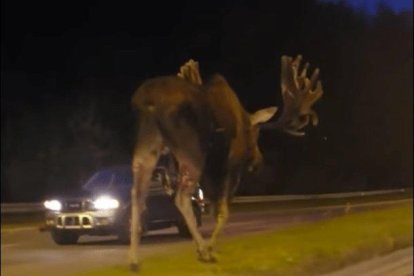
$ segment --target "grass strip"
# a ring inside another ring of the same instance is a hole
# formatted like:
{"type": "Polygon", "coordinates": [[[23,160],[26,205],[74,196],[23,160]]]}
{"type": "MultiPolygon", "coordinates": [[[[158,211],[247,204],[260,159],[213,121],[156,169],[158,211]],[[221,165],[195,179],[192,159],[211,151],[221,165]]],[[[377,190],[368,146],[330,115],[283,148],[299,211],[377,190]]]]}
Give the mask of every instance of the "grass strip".
{"type": "MultiPolygon", "coordinates": [[[[398,206],[380,210],[352,214],[322,222],[305,224],[282,230],[221,239],[219,243],[218,264],[204,264],[197,261],[194,253],[193,246],[189,244],[170,246],[165,246],[165,254],[145,258],[140,270],[139,276],[152,275],[272,275],[315,275],[341,268],[358,260],[365,259],[411,245],[413,240],[413,212],[412,203],[406,203],[398,206]]],[[[125,266],[108,267],[79,274],[76,276],[132,275],[125,266]]]]}

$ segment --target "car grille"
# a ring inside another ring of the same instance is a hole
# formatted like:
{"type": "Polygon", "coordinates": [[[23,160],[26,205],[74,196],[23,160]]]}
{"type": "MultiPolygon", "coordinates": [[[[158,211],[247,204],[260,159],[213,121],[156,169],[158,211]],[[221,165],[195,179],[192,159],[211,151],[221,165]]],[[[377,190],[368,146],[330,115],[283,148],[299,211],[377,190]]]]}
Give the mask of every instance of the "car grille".
{"type": "Polygon", "coordinates": [[[65,202],[64,202],[63,206],[62,211],[71,211],[75,212],[80,211],[84,211],[91,210],[92,208],[92,204],[90,201],[84,200],[69,200],[65,202]]]}
{"type": "Polygon", "coordinates": [[[65,216],[60,216],[57,218],[57,222],[56,224],[57,228],[72,228],[76,229],[85,228],[92,228],[92,219],[90,216],[78,215],[63,215],[65,216]]]}

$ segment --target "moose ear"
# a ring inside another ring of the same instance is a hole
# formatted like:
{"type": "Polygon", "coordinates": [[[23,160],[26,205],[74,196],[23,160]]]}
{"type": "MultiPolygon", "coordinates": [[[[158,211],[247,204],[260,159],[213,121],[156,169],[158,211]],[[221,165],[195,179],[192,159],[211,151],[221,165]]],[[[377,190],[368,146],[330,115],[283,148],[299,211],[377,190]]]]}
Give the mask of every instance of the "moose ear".
{"type": "Polygon", "coordinates": [[[261,109],[255,112],[254,114],[250,114],[250,120],[252,125],[256,125],[257,124],[266,122],[272,118],[276,112],[278,108],[276,107],[270,107],[262,109],[261,109]]]}

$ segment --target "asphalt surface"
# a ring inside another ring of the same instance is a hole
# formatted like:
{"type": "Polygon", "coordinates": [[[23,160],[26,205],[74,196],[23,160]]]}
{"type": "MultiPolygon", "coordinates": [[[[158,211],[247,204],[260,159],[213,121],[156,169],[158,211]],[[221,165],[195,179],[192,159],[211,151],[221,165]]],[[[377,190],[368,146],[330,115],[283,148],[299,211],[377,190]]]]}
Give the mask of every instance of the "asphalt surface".
{"type": "Polygon", "coordinates": [[[358,275],[371,276],[406,276],[413,275],[413,246],[408,248],[399,250],[391,253],[384,256],[379,256],[369,260],[361,262],[345,268],[341,270],[337,271],[324,275],[325,276],[354,276],[358,275]]]}
{"type": "MultiPolygon", "coordinates": [[[[51,239],[48,232],[41,232],[33,227],[11,230],[2,230],[1,237],[1,275],[9,276],[44,275],[55,275],[64,276],[85,270],[111,265],[126,265],[128,246],[118,244],[115,236],[103,237],[96,237],[82,236],[78,245],[62,246],[56,245],[51,239]]],[[[275,211],[240,213],[234,213],[230,215],[230,219],[223,232],[224,237],[273,229],[279,229],[296,224],[322,220],[341,215],[348,211],[346,206],[337,206],[335,207],[323,207],[283,212],[275,211]]],[[[140,253],[143,258],[168,250],[170,246],[179,243],[191,243],[190,240],[179,237],[175,228],[149,232],[143,239],[140,253]]],[[[202,235],[207,236],[212,230],[214,225],[211,218],[206,217],[201,228],[202,235]]],[[[374,208],[367,206],[360,209],[374,208]]]]}

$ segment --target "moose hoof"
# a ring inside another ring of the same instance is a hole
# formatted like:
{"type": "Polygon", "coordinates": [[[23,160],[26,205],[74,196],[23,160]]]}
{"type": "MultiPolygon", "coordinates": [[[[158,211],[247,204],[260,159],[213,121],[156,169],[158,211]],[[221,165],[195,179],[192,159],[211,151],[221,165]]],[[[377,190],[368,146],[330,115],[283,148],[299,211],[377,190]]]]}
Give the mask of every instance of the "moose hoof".
{"type": "Polygon", "coordinates": [[[138,272],[139,270],[139,264],[130,264],[129,266],[129,270],[132,272],[138,272]]]}
{"type": "Polygon", "coordinates": [[[210,250],[201,250],[203,251],[198,251],[198,260],[205,263],[213,263],[217,262],[217,258],[214,256],[212,251],[210,250]]]}

